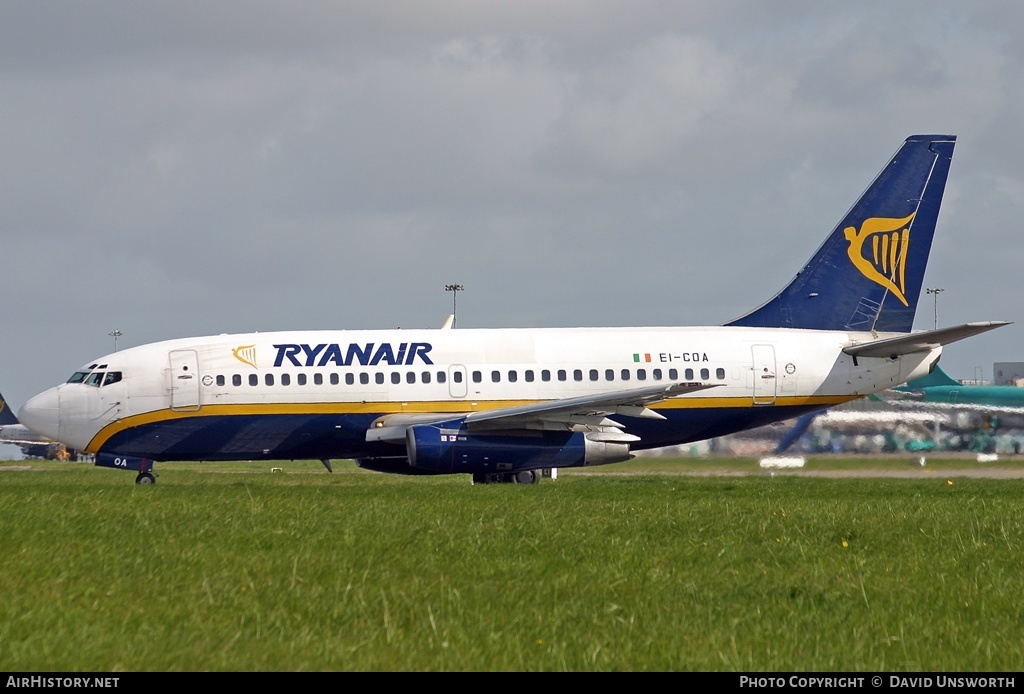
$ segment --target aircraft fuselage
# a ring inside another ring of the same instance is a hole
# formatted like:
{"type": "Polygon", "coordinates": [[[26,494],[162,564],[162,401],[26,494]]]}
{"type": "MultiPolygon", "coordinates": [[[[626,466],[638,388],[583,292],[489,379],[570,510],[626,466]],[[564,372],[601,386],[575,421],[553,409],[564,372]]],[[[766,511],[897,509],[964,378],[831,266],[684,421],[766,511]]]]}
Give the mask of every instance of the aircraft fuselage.
{"type": "Polygon", "coordinates": [[[871,333],[730,327],[707,328],[493,329],[290,332],[226,335],[155,343],[110,354],[79,370],[71,380],[36,397],[27,408],[35,429],[83,451],[170,460],[322,459],[403,456],[390,442],[369,439],[376,421],[387,416],[450,413],[453,420],[469,413],[676,382],[700,382],[714,387],[650,405],[660,417],[617,415],[623,432],[639,437],[632,450],[687,443],[758,426],[875,393],[921,375],[936,361],[942,348],[900,357],[852,359],[842,347],[879,338],[871,333]]]}

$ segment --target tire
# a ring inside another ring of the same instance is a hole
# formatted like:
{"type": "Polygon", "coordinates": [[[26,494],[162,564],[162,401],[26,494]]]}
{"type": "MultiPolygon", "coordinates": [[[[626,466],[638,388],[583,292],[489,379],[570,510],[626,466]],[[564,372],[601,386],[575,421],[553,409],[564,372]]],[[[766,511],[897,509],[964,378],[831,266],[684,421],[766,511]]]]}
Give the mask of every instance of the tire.
{"type": "Polygon", "coordinates": [[[540,470],[525,470],[515,473],[514,480],[517,484],[535,484],[539,483],[541,476],[540,470]]]}

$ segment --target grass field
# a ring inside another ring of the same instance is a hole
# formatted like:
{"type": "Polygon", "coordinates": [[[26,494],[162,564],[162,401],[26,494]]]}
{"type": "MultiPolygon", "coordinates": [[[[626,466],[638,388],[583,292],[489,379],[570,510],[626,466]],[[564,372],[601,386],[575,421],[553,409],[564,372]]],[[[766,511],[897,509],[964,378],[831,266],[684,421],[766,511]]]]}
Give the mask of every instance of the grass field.
{"type": "Polygon", "coordinates": [[[904,460],[812,462],[807,466],[840,473],[827,478],[758,472],[756,461],[705,462],[642,459],[581,473],[566,471],[538,485],[471,485],[466,477],[409,478],[364,472],[342,462],[331,476],[316,463],[241,464],[163,464],[157,486],[136,486],[131,474],[79,464],[16,461],[0,465],[0,670],[80,672],[205,671],[1018,671],[1024,661],[1024,609],[1021,604],[1024,480],[961,477],[976,461],[931,461],[917,479],[845,476],[854,469],[912,469],[904,460]]]}

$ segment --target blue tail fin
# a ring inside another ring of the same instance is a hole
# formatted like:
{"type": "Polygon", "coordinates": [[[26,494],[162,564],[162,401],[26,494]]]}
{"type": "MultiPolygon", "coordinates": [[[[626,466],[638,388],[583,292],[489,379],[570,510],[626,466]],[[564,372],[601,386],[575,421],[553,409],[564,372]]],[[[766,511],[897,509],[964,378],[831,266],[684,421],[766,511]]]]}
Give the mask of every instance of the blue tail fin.
{"type": "Polygon", "coordinates": [[[2,395],[0,395],[0,425],[6,426],[7,425],[20,424],[16,416],[8,404],[7,404],[2,395]]]}
{"type": "Polygon", "coordinates": [[[956,137],[951,135],[916,135],[908,138],[815,254],[789,285],[767,303],[729,324],[739,326],[911,332],[956,137]]]}

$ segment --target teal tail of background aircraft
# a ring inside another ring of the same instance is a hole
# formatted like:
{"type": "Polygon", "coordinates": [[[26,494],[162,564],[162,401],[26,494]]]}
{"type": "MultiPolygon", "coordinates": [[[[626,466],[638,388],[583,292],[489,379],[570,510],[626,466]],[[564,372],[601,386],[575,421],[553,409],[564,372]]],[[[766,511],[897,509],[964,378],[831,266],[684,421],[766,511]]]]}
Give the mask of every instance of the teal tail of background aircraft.
{"type": "Polygon", "coordinates": [[[1009,385],[965,385],[950,377],[937,366],[930,374],[893,388],[897,392],[906,394],[908,398],[918,402],[954,405],[970,405],[1005,408],[1024,408],[1024,387],[1009,385]]]}
{"type": "Polygon", "coordinates": [[[931,372],[946,344],[1006,324],[988,321],[922,332],[911,332],[955,141],[954,136],[910,136],[789,285],[758,309],[725,325],[701,327],[383,330],[255,333],[178,339],[126,349],[88,362],[67,381],[27,401],[19,415],[29,427],[96,456],[97,465],[138,471],[137,483],[153,483],[153,461],[318,459],[330,470],[332,459],[353,459],[366,470],[413,475],[467,473],[477,482],[537,482],[543,469],[609,464],[629,460],[635,451],[707,439],[799,416],[882,391],[931,372]]]}

